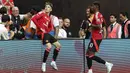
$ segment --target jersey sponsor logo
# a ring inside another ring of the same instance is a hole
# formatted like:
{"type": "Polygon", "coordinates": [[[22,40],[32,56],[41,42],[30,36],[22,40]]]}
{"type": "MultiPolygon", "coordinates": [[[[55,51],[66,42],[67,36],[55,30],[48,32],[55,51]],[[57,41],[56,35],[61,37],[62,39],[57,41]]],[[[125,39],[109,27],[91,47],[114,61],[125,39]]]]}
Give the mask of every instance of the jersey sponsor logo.
{"type": "Polygon", "coordinates": [[[97,20],[96,18],[97,22],[101,22],[100,21],[99,17],[97,20]]]}

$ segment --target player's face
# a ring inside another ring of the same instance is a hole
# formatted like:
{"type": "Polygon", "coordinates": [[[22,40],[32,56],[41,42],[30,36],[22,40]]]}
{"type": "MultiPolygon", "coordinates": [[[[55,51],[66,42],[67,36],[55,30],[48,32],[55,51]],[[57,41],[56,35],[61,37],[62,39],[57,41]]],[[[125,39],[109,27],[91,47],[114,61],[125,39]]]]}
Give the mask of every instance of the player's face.
{"type": "Polygon", "coordinates": [[[116,18],[114,16],[110,16],[110,22],[112,23],[116,22],[116,18]]]}
{"type": "Polygon", "coordinates": [[[95,4],[94,6],[94,11],[95,13],[98,9],[98,8],[95,4]]]}
{"type": "Polygon", "coordinates": [[[125,21],[125,15],[124,17],[121,13],[120,15],[120,19],[122,22],[125,21]]]}
{"type": "Polygon", "coordinates": [[[50,13],[52,11],[52,7],[50,5],[46,5],[45,7],[45,11],[46,13],[50,13]]]}
{"type": "Polygon", "coordinates": [[[70,20],[69,19],[65,19],[64,21],[64,25],[65,27],[69,27],[70,25],[70,20]]]}
{"type": "Polygon", "coordinates": [[[86,10],[87,17],[90,17],[90,9],[88,7],[86,10]]]}
{"type": "Polygon", "coordinates": [[[96,11],[96,6],[94,5],[93,4],[90,8],[90,12],[94,14],[96,11]]]}

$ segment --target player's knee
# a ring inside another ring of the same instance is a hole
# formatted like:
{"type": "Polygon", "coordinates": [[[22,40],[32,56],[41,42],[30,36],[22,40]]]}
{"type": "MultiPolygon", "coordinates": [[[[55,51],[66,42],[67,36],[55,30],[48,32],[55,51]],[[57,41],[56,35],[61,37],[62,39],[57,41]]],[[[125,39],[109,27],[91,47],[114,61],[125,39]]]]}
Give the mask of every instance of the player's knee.
{"type": "Polygon", "coordinates": [[[47,45],[46,43],[46,48],[47,48],[51,49],[52,47],[52,46],[49,42],[47,45]]]}
{"type": "Polygon", "coordinates": [[[47,46],[47,48],[52,48],[51,44],[50,46],[47,46]]]}
{"type": "Polygon", "coordinates": [[[92,54],[86,54],[86,58],[87,57],[91,58],[96,55],[92,54]]]}
{"type": "Polygon", "coordinates": [[[96,53],[90,52],[92,51],[87,51],[86,56],[87,57],[91,58],[96,55],[94,54],[96,53]]]}
{"type": "Polygon", "coordinates": [[[58,48],[61,48],[61,45],[59,43],[58,48]]]}
{"type": "Polygon", "coordinates": [[[57,45],[56,43],[56,48],[60,49],[61,48],[61,44],[59,42],[57,45]]]}
{"type": "Polygon", "coordinates": [[[88,56],[90,57],[88,58],[92,58],[96,55],[93,54],[88,56]]]}
{"type": "Polygon", "coordinates": [[[86,57],[89,57],[89,55],[90,54],[86,53],[86,57]]]}

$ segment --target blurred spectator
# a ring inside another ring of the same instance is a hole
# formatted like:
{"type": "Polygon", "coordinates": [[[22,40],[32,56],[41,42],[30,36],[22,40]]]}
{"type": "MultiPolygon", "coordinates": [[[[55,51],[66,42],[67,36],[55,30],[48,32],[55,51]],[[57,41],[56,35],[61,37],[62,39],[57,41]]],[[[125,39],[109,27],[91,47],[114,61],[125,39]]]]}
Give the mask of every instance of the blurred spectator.
{"type": "MultiPolygon", "coordinates": [[[[7,12],[7,8],[6,7],[2,7],[1,9],[0,7],[0,22],[3,22],[1,21],[2,19],[3,14],[4,15],[8,15],[7,12]]],[[[12,39],[14,35],[14,32],[10,30],[10,26],[12,23],[12,21],[9,21],[11,22],[7,25],[6,26],[7,29],[9,34],[9,39],[12,39]]]]}
{"type": "Polygon", "coordinates": [[[54,30],[53,30],[49,33],[54,36],[56,39],[58,37],[59,27],[59,22],[58,17],[54,16],[55,15],[50,15],[51,20],[53,25],[54,25],[54,30]]]}
{"type": "Polygon", "coordinates": [[[117,22],[117,16],[115,14],[111,14],[110,17],[110,21],[111,25],[109,25],[108,30],[108,38],[121,38],[122,30],[121,31],[122,28],[120,24],[118,23],[117,22]]]}
{"type": "Polygon", "coordinates": [[[69,18],[65,18],[63,22],[63,28],[67,33],[67,37],[72,37],[72,34],[70,30],[69,31],[70,23],[70,19],[69,18]]]}
{"type": "Polygon", "coordinates": [[[8,29],[7,31],[6,24],[7,26],[10,22],[10,17],[7,15],[3,15],[2,18],[2,23],[0,25],[0,40],[8,40],[9,38],[8,33],[8,29]]]}
{"type": "Polygon", "coordinates": [[[59,28],[58,38],[67,38],[67,34],[65,30],[61,27],[63,27],[63,19],[61,18],[59,18],[59,25],[60,23],[59,28]]]}
{"type": "Polygon", "coordinates": [[[7,8],[5,7],[1,7],[0,10],[0,14],[5,15],[3,14],[7,14],[7,8]]]}
{"type": "Polygon", "coordinates": [[[88,6],[88,8],[86,10],[86,19],[82,21],[80,28],[79,33],[80,38],[84,38],[89,39],[91,35],[91,28],[88,26],[90,26],[93,19],[93,15],[94,16],[90,11],[90,6],[88,6]]]}
{"type": "Polygon", "coordinates": [[[1,7],[0,10],[0,24],[2,21],[1,22],[2,15],[6,15],[7,13],[7,8],[5,7],[1,7]]]}
{"type": "Polygon", "coordinates": [[[86,35],[84,31],[86,30],[80,29],[79,33],[79,37],[82,38],[86,38],[86,35]]]}
{"type": "Polygon", "coordinates": [[[126,12],[121,12],[120,15],[120,19],[122,22],[122,34],[121,38],[124,38],[122,39],[126,38],[130,38],[130,20],[128,20],[128,13],[126,12]]]}
{"type": "Polygon", "coordinates": [[[17,7],[13,7],[12,10],[12,15],[11,13],[10,17],[13,23],[10,27],[11,30],[14,31],[15,35],[14,34],[14,39],[21,39],[25,38],[24,31],[24,29],[20,26],[22,26],[22,22],[25,16],[26,15],[20,15],[19,12],[19,8],[17,7]]]}
{"type": "Polygon", "coordinates": [[[32,6],[32,7],[29,13],[31,14],[31,17],[30,17],[28,22],[26,26],[25,27],[25,35],[26,39],[37,39],[36,30],[35,29],[36,27],[34,23],[31,19],[34,15],[41,11],[41,7],[37,6],[32,6]]]}
{"type": "Polygon", "coordinates": [[[8,14],[12,14],[12,9],[14,6],[14,1],[12,0],[2,0],[3,7],[4,6],[7,8],[8,14]]]}

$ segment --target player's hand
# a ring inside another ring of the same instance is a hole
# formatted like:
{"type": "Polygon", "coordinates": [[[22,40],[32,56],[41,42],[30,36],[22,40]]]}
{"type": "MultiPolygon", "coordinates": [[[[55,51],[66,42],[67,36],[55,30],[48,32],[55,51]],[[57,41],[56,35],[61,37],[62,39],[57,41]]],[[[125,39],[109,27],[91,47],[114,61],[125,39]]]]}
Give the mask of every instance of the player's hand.
{"type": "Polygon", "coordinates": [[[90,21],[86,21],[89,25],[90,26],[91,26],[91,22],[90,21]]]}
{"type": "Polygon", "coordinates": [[[102,29],[102,24],[99,25],[100,29],[102,29]]]}

